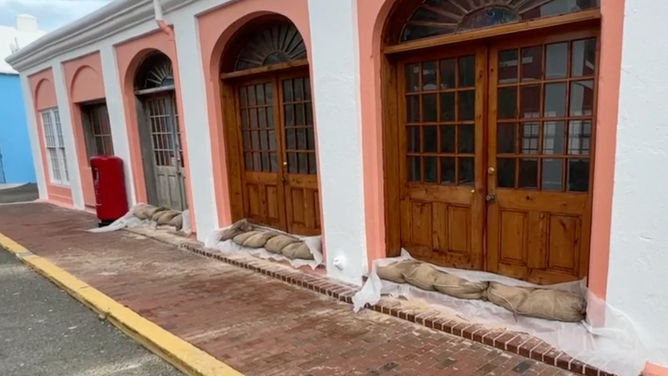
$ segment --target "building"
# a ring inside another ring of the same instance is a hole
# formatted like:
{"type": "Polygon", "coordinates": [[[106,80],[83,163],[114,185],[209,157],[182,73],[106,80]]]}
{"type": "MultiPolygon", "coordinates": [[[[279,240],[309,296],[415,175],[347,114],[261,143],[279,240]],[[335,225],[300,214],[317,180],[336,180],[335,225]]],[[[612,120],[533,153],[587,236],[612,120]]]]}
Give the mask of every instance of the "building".
{"type": "Polygon", "coordinates": [[[29,15],[19,15],[16,19],[16,26],[0,26],[0,184],[36,183],[36,179],[25,111],[19,75],[11,66],[4,61],[6,57],[21,48],[26,46],[45,34],[45,32],[38,29],[37,19],[29,15]]]}
{"type": "Polygon", "coordinates": [[[442,265],[489,271],[542,284],[587,278],[590,290],[629,316],[641,330],[642,337],[661,351],[650,360],[659,373],[667,363],[668,292],[665,288],[668,238],[662,226],[668,219],[668,196],[661,193],[668,176],[652,169],[668,162],[663,97],[668,78],[663,67],[668,52],[658,35],[668,30],[661,18],[668,4],[636,0],[292,0],[162,0],[157,8],[151,1],[119,0],[15,53],[8,60],[21,74],[41,197],[57,204],[83,209],[95,204],[88,156],[113,153],[125,160],[127,188],[132,201],[158,203],[178,209],[190,208],[198,239],[243,217],[298,234],[323,234],[329,276],[358,284],[373,259],[396,255],[403,246],[417,257],[442,265]]]}

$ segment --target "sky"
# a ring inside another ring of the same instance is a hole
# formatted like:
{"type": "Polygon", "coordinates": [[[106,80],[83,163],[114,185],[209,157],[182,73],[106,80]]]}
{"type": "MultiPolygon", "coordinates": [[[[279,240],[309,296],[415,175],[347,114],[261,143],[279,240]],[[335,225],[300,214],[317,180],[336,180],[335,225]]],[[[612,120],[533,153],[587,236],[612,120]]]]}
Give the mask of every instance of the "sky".
{"type": "Polygon", "coordinates": [[[15,17],[19,14],[28,14],[37,17],[39,28],[48,32],[59,28],[95,10],[112,1],[113,0],[0,0],[0,25],[15,26],[15,17]]]}

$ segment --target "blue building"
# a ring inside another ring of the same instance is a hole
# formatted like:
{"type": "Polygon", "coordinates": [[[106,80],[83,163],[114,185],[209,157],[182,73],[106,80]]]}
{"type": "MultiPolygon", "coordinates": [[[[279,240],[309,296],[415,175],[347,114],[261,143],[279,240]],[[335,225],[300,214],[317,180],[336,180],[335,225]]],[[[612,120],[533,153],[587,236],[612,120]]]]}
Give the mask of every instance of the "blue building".
{"type": "Polygon", "coordinates": [[[16,26],[6,26],[0,25],[0,184],[15,184],[36,182],[33,160],[21,85],[19,75],[3,60],[15,51],[27,45],[46,33],[38,29],[37,21],[34,17],[27,15],[18,15],[16,21],[16,26]]]}

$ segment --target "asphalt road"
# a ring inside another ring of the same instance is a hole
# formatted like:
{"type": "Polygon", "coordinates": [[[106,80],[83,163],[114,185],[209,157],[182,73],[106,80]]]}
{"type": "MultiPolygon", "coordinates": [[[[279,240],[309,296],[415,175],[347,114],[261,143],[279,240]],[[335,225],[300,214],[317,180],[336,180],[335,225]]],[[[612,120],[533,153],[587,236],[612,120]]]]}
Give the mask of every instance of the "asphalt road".
{"type": "Polygon", "coordinates": [[[125,336],[106,321],[99,320],[96,314],[16,259],[13,255],[0,248],[0,375],[5,376],[183,376],[181,373],[125,336]]]}
{"type": "Polygon", "coordinates": [[[33,201],[39,198],[39,195],[37,185],[33,183],[29,183],[21,186],[9,188],[3,188],[0,184],[0,203],[9,203],[24,202],[33,201]]]}

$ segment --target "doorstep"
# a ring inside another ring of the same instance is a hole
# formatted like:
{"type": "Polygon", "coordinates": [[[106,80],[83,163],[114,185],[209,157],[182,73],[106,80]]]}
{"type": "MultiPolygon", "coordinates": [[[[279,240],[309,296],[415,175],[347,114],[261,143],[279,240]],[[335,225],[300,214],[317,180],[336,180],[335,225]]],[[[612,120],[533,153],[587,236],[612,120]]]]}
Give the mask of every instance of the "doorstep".
{"type": "MultiPolygon", "coordinates": [[[[384,297],[375,305],[367,304],[365,308],[417,324],[425,327],[457,336],[500,349],[581,375],[604,376],[615,376],[573,358],[535,337],[522,333],[492,328],[484,325],[468,322],[461,318],[443,317],[445,313],[427,305],[417,306],[402,299],[384,297]]],[[[242,254],[222,254],[216,250],[204,247],[200,242],[180,236],[144,228],[127,229],[127,230],[163,242],[175,245],[182,249],[207,257],[215,259],[240,267],[301,287],[323,294],[352,305],[352,298],[360,288],[356,286],[328,278],[322,272],[315,274],[308,267],[295,269],[287,265],[242,254]]]]}
{"type": "MultiPolygon", "coordinates": [[[[377,376],[393,375],[416,376],[443,375],[570,375],[574,374],[494,347],[478,343],[480,333],[471,333],[472,340],[464,339],[468,328],[452,328],[455,335],[443,333],[444,325],[433,325],[439,321],[413,314],[414,324],[370,310],[354,313],[349,303],[356,288],[336,282],[316,273],[308,273],[261,259],[226,256],[204,249],[195,242],[183,240],[176,246],[164,240],[157,241],[129,231],[94,234],[83,231],[96,226],[95,217],[84,212],[64,209],[50,204],[29,204],[0,206],[0,232],[139,315],[248,376],[319,376],[348,375],[377,376]],[[197,255],[177,249],[188,249],[197,255]]],[[[384,299],[375,310],[400,316],[404,309],[384,299]]],[[[529,349],[532,359],[537,349],[529,349]]]]}

